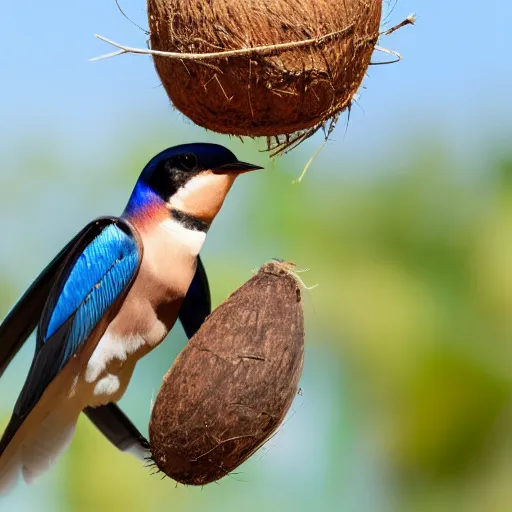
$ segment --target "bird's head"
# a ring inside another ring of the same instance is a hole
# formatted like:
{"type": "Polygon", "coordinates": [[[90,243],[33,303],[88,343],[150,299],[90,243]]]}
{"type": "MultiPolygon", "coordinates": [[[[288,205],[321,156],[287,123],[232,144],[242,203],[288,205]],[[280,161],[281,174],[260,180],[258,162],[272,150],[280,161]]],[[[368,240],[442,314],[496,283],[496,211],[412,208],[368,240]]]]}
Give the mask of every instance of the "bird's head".
{"type": "Polygon", "coordinates": [[[224,147],[216,144],[198,143],[175,146],[165,150],[158,154],[146,165],[139,178],[124,213],[125,217],[134,219],[166,214],[192,222],[196,221],[207,229],[221,208],[225,198],[235,180],[240,174],[262,168],[258,166],[239,161],[233,153],[224,147]]]}

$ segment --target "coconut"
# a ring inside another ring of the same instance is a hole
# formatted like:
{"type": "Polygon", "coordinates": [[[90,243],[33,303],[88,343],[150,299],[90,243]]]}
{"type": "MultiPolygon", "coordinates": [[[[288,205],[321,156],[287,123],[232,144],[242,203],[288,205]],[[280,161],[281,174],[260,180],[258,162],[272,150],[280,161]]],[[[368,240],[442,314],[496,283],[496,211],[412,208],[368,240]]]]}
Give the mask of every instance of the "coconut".
{"type": "Polygon", "coordinates": [[[362,82],[379,35],[382,0],[345,0],[337,2],[317,0],[147,0],[151,50],[200,54],[245,49],[264,46],[266,51],[256,50],[240,55],[203,60],[183,60],[154,56],[155,67],[170,99],[176,108],[198,125],[220,133],[252,137],[312,133],[350,106],[353,98],[362,82]],[[283,51],[279,45],[301,41],[301,45],[283,51]]]}
{"type": "Polygon", "coordinates": [[[304,346],[304,328],[300,289],[294,276],[291,264],[274,261],[263,266],[257,274],[234,293],[210,315],[198,332],[179,355],[165,377],[152,409],[149,431],[152,458],[159,470],[178,482],[193,485],[204,485],[226,476],[257,450],[276,430],[283,420],[296,395],[303,366],[304,346]]]}

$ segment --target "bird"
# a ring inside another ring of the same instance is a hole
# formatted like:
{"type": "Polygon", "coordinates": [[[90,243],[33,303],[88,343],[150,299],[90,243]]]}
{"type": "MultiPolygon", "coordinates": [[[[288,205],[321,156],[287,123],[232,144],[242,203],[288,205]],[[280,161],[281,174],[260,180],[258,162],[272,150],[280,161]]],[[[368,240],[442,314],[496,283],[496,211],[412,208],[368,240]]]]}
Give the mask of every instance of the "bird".
{"type": "Polygon", "coordinates": [[[21,475],[28,484],[47,471],[70,444],[79,415],[83,411],[110,440],[122,450],[135,444],[137,448],[147,448],[147,443],[116,404],[124,394],[138,360],[159,345],[173,327],[179,316],[189,338],[197,330],[211,309],[208,282],[199,255],[208,230],[238,175],[263,168],[240,160],[227,148],[217,144],[195,143],[170,147],[152,158],[141,172],[122,215],[101,217],[91,222],[69,242],[31,285],[0,326],[0,377],[24,342],[36,328],[36,349],[28,374],[0,443],[0,495],[7,493],[21,475]]]}

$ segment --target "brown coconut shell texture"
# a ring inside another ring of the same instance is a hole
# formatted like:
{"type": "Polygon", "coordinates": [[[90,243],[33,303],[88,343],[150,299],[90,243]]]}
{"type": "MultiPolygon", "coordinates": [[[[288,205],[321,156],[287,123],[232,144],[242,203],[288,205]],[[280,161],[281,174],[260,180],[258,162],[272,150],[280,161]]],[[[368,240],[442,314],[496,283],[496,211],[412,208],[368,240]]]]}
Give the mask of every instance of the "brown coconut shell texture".
{"type": "Polygon", "coordinates": [[[258,449],[276,430],[284,418],[296,394],[303,366],[304,348],[304,322],[299,288],[296,281],[286,270],[286,264],[272,262],[263,266],[260,272],[239,289],[215,310],[180,354],[166,375],[152,410],[149,428],[150,442],[153,459],[159,469],[178,482],[193,485],[203,485],[226,476],[258,449]]]}
{"type": "Polygon", "coordinates": [[[218,59],[205,61],[209,66],[196,62],[154,57],[155,66],[169,97],[176,108],[198,125],[217,132],[245,136],[273,136],[292,133],[318,126],[347,108],[362,82],[378,37],[383,0],[147,0],[152,49],[175,52],[204,53],[291,42],[320,37],[353,26],[348,35],[325,41],[321,46],[287,51],[275,56],[249,56],[218,59]]]}

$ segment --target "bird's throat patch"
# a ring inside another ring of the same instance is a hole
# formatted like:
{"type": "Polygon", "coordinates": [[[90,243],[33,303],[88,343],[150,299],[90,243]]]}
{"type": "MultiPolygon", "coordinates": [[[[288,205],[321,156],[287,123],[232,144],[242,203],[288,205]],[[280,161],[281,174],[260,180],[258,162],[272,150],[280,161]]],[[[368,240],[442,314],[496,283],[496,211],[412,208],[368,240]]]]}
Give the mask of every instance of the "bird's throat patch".
{"type": "Polygon", "coordinates": [[[200,231],[206,233],[211,225],[191,215],[174,208],[170,208],[170,212],[172,219],[176,221],[181,224],[184,228],[189,229],[195,231],[200,231]]]}

